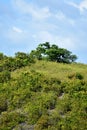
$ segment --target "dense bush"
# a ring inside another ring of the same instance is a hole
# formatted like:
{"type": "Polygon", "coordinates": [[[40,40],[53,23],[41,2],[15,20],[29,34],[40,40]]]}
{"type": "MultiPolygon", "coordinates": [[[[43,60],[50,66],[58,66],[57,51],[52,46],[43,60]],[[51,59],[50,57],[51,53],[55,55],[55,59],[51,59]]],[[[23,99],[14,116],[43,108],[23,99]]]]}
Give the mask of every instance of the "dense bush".
{"type": "Polygon", "coordinates": [[[7,71],[4,71],[0,72],[0,83],[6,82],[10,80],[11,78],[11,73],[10,72],[6,70],[7,71]]]}
{"type": "Polygon", "coordinates": [[[19,124],[25,121],[25,116],[23,114],[16,112],[4,112],[1,114],[0,123],[0,130],[11,130],[12,129],[19,124]]]}
{"type": "Polygon", "coordinates": [[[2,112],[7,111],[8,106],[6,97],[4,95],[0,95],[0,115],[1,113],[2,112]]]}
{"type": "Polygon", "coordinates": [[[30,56],[30,55],[23,52],[17,52],[17,54],[16,52],[14,57],[4,56],[4,54],[2,53],[0,53],[0,72],[1,72],[5,70],[13,71],[22,67],[24,67],[30,65],[31,63],[35,63],[35,62],[34,58],[30,56]]]}
{"type": "Polygon", "coordinates": [[[76,78],[82,80],[84,78],[82,74],[78,73],[76,73],[76,78]]]}

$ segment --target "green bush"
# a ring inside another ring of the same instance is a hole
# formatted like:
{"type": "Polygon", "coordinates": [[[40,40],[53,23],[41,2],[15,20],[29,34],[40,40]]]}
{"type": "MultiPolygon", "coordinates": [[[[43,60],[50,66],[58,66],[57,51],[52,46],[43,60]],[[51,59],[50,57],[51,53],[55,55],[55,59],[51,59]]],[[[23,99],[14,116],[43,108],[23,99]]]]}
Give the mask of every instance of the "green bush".
{"type": "Polygon", "coordinates": [[[49,117],[46,115],[42,115],[37,122],[35,126],[35,130],[44,130],[46,128],[47,129],[49,125],[48,122],[49,124],[49,117]]]}
{"type": "Polygon", "coordinates": [[[0,83],[6,82],[10,80],[11,78],[11,73],[9,71],[5,70],[5,71],[0,72],[0,83]]]}
{"type": "Polygon", "coordinates": [[[78,73],[76,73],[76,77],[75,75],[76,79],[82,80],[84,78],[82,74],[78,73]]]}
{"type": "Polygon", "coordinates": [[[4,111],[7,111],[8,105],[7,104],[7,100],[5,96],[6,95],[0,95],[0,113],[4,111]]]}
{"type": "Polygon", "coordinates": [[[25,116],[24,115],[17,112],[4,112],[1,114],[0,121],[0,130],[11,130],[13,128],[17,125],[25,121],[25,116]]]}

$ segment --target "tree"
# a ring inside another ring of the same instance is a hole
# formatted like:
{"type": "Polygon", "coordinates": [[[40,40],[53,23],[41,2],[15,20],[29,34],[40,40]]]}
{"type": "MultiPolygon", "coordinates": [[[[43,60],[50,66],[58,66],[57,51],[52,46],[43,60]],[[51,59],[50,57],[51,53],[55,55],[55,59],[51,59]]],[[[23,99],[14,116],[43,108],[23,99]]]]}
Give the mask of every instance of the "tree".
{"type": "Polygon", "coordinates": [[[54,44],[50,45],[49,42],[47,42],[45,43],[39,44],[37,48],[36,47],[36,51],[35,49],[32,54],[34,54],[34,57],[38,59],[39,60],[45,59],[44,58],[44,57],[48,60],[53,61],[65,63],[70,63],[74,62],[77,58],[77,56],[72,54],[73,53],[68,50],[63,48],[59,48],[58,46],[54,44]]]}
{"type": "Polygon", "coordinates": [[[38,60],[44,59],[43,58],[46,54],[47,56],[46,52],[49,48],[50,50],[50,46],[49,42],[45,42],[47,43],[39,44],[38,47],[36,49],[36,56],[38,60]]]}

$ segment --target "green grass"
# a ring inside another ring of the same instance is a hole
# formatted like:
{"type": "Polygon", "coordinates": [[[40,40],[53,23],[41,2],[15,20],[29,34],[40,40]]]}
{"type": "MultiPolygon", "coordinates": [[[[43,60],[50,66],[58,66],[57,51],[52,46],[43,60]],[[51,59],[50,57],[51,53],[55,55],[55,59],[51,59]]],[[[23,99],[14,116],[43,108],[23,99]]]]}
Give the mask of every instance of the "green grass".
{"type": "Polygon", "coordinates": [[[67,64],[52,62],[42,61],[38,61],[34,64],[33,64],[30,66],[25,67],[17,70],[13,72],[12,73],[12,77],[18,77],[22,72],[26,72],[26,71],[28,72],[34,70],[38,72],[40,72],[44,74],[49,77],[53,77],[58,78],[62,80],[66,80],[68,75],[70,74],[77,73],[82,73],[80,74],[84,75],[85,80],[87,76],[87,65],[82,64],[78,63],[80,64],[75,63],[77,64],[73,63],[74,64],[67,64]]]}

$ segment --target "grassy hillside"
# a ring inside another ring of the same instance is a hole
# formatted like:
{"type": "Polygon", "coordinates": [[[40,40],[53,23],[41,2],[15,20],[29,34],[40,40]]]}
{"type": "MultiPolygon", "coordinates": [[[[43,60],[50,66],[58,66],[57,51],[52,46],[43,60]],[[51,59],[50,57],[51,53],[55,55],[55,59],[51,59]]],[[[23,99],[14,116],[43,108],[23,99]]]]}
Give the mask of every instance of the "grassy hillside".
{"type": "Polygon", "coordinates": [[[11,72],[11,78],[5,82],[1,83],[0,84],[0,130],[86,130],[87,128],[87,65],[79,64],[75,63],[71,64],[66,64],[53,62],[41,61],[36,61],[36,63],[30,65],[23,68],[21,68],[11,72]]]}

